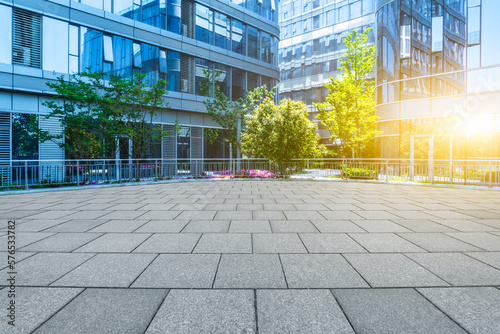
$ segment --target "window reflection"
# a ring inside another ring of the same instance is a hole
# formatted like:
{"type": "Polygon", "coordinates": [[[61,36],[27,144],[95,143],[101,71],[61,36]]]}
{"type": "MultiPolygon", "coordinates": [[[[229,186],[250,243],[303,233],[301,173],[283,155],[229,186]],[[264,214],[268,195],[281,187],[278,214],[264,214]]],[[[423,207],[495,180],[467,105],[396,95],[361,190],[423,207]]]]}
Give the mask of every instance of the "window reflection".
{"type": "Polygon", "coordinates": [[[196,28],[196,40],[207,43],[211,44],[213,37],[213,11],[206,7],[196,3],[196,16],[195,20],[196,28]]]}
{"type": "Polygon", "coordinates": [[[240,54],[245,54],[246,44],[246,37],[245,39],[246,32],[245,25],[241,22],[236,20],[232,20],[232,51],[233,51],[240,54]]]}

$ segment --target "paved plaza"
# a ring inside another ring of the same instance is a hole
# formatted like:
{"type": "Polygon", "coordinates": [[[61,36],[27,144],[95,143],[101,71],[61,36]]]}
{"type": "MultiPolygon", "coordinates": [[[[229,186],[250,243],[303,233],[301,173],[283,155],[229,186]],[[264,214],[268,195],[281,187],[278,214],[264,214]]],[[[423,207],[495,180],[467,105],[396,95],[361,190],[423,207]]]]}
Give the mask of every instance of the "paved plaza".
{"type": "Polygon", "coordinates": [[[0,196],[0,217],[3,221],[0,233],[1,314],[0,333],[379,333],[500,333],[500,192],[492,191],[346,182],[233,180],[177,183],[33,193],[0,196]],[[7,323],[8,291],[7,244],[7,222],[16,219],[16,332],[7,323]]]}

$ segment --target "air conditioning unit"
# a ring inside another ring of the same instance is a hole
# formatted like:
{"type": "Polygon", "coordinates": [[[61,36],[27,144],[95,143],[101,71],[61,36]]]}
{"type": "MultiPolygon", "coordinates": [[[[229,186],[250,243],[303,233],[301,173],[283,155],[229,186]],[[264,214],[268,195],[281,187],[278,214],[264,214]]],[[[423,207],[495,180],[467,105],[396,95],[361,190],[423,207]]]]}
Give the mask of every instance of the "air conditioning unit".
{"type": "Polygon", "coordinates": [[[13,46],[13,63],[16,64],[28,66],[32,65],[31,64],[31,49],[27,47],[17,46],[13,46]]]}
{"type": "Polygon", "coordinates": [[[188,92],[188,79],[181,79],[180,86],[180,88],[181,92],[186,93],[188,92]]]}
{"type": "Polygon", "coordinates": [[[188,28],[187,24],[182,24],[181,28],[181,32],[182,36],[188,37],[188,28]]]}

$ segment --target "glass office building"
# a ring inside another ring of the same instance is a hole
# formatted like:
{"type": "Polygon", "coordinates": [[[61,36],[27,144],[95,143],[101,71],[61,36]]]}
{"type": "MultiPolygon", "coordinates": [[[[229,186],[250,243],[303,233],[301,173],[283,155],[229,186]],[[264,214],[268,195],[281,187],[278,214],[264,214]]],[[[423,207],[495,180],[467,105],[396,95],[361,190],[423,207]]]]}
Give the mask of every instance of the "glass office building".
{"type": "Polygon", "coordinates": [[[376,138],[377,155],[381,157],[390,158],[440,159],[500,158],[500,40],[497,29],[500,12],[500,1],[494,0],[378,0],[376,12],[377,38],[377,114],[380,118],[376,126],[385,133],[376,138]]]}
{"type": "Polygon", "coordinates": [[[273,87],[279,78],[279,70],[277,65],[278,25],[278,0],[68,0],[34,0],[30,1],[0,1],[0,165],[9,165],[11,160],[65,159],[65,152],[52,142],[39,143],[31,139],[35,125],[55,133],[62,133],[59,120],[42,117],[49,112],[42,103],[52,97],[45,83],[62,75],[68,78],[70,74],[89,68],[111,74],[130,76],[137,72],[145,73],[151,84],[160,78],[169,81],[167,99],[171,109],[156,116],[154,121],[157,126],[173,129],[175,120],[182,125],[181,134],[156,143],[152,141],[148,158],[180,159],[209,157],[207,152],[216,152],[217,157],[224,157],[224,148],[208,149],[204,139],[204,129],[218,126],[206,112],[198,84],[206,69],[221,69],[223,73],[217,82],[231,99],[236,100],[248,89],[252,89],[265,83],[273,87]]]}
{"type": "MultiPolygon", "coordinates": [[[[342,41],[350,31],[355,30],[362,32],[375,25],[375,0],[317,0],[313,1],[301,0],[285,0],[280,2],[280,8],[279,17],[281,33],[279,54],[280,81],[279,88],[280,98],[290,98],[303,101],[309,106],[311,120],[315,120],[317,110],[311,103],[324,102],[328,92],[323,83],[329,81],[329,77],[336,77],[340,75],[340,64],[339,60],[345,52],[345,46],[342,41]]],[[[324,144],[331,147],[330,133],[318,122],[318,131],[324,144]]],[[[376,34],[373,28],[368,34],[368,43],[375,46],[376,34]]]]}

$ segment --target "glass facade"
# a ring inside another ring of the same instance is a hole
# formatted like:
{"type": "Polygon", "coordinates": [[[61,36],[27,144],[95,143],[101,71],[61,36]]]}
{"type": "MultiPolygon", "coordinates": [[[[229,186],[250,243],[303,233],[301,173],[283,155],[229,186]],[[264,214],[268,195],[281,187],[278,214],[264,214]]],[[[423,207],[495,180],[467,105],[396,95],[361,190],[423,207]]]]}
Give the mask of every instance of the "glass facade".
{"type": "Polygon", "coordinates": [[[422,1],[396,0],[382,5],[376,12],[377,33],[377,114],[380,118],[377,127],[385,133],[375,140],[379,156],[391,158],[409,158],[411,154],[410,144],[413,140],[415,158],[426,158],[429,154],[428,141],[431,134],[434,139],[434,158],[441,157],[446,160],[451,154],[455,158],[486,157],[500,157],[500,127],[498,121],[500,114],[493,105],[500,99],[500,86],[491,82],[492,76],[500,72],[499,44],[493,17],[500,15],[500,5],[499,1],[483,0],[468,1],[462,0],[426,0],[422,1]],[[447,148],[447,156],[438,152],[447,148]],[[454,147],[450,155],[449,146],[454,147]]]}

